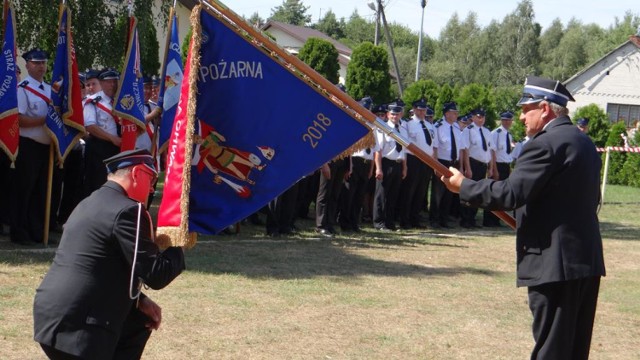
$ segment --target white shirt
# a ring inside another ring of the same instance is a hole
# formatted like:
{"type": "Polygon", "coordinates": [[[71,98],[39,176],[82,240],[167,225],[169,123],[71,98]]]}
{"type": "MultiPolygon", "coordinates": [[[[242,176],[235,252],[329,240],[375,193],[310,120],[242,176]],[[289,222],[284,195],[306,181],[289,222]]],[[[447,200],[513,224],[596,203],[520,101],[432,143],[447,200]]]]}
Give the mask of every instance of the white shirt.
{"type": "MultiPolygon", "coordinates": [[[[152,146],[152,140],[149,135],[145,127],[145,131],[139,135],[136,140],[135,149],[145,149],[151,152],[152,146]]],[[[156,108],[158,105],[150,101],[143,105],[144,111],[144,115],[146,116],[156,108]]],[[[151,125],[151,127],[153,133],[153,128],[151,125]]]]}
{"type": "MultiPolygon", "coordinates": [[[[377,141],[379,145],[379,152],[381,156],[390,160],[404,160],[406,157],[406,150],[404,146],[402,148],[400,152],[397,151],[396,146],[396,142],[391,136],[387,135],[380,130],[377,130],[376,133],[377,141]]],[[[397,133],[406,138],[408,137],[406,130],[401,125],[396,129],[394,124],[389,120],[385,123],[390,127],[397,133]]]]}
{"type": "MultiPolygon", "coordinates": [[[[415,116],[409,120],[402,123],[401,127],[404,127],[408,135],[409,140],[419,148],[429,155],[432,156],[434,152],[433,150],[435,142],[436,136],[435,130],[432,124],[425,120],[421,120],[415,116]],[[428,144],[423,127],[423,123],[425,129],[429,132],[431,139],[431,144],[428,144]]],[[[410,150],[407,150],[407,153],[413,155],[410,150]]]]}
{"type": "MultiPolygon", "coordinates": [[[[47,115],[48,111],[48,106],[47,102],[37,95],[19,85],[17,92],[18,108],[19,114],[31,117],[43,117],[47,115]]],[[[31,139],[42,144],[51,144],[51,139],[46,130],[44,124],[41,126],[25,128],[20,126],[20,136],[31,139]]],[[[28,75],[20,84],[25,85],[46,97],[51,100],[51,86],[45,82],[40,82],[28,75]]]]}
{"type": "Polygon", "coordinates": [[[111,98],[105,95],[103,91],[97,93],[88,97],[85,101],[83,111],[85,126],[85,128],[91,125],[97,125],[110,135],[118,136],[117,125],[112,115],[96,105],[90,100],[96,101],[104,106],[107,110],[112,110],[111,98]]]}
{"type": "Polygon", "coordinates": [[[455,160],[460,160],[461,138],[461,132],[455,123],[450,125],[446,120],[442,120],[435,125],[436,131],[438,154],[438,158],[442,160],[448,161],[452,161],[451,154],[452,147],[451,130],[453,127],[453,134],[454,136],[453,141],[455,141],[457,152],[457,159],[455,160]]]}
{"type": "Polygon", "coordinates": [[[464,139],[469,143],[469,156],[478,161],[488,164],[491,159],[491,133],[486,127],[479,127],[475,124],[471,124],[464,129],[463,134],[464,139]],[[483,148],[482,137],[480,131],[484,135],[486,150],[483,148]]]}
{"type": "MultiPolygon", "coordinates": [[[[496,156],[496,162],[501,163],[511,163],[513,160],[512,154],[507,154],[507,145],[506,147],[508,130],[501,126],[491,132],[492,138],[491,140],[493,145],[496,156]]],[[[509,139],[512,140],[510,133],[509,135],[509,139]]],[[[513,151],[513,144],[511,148],[513,151]]]]}

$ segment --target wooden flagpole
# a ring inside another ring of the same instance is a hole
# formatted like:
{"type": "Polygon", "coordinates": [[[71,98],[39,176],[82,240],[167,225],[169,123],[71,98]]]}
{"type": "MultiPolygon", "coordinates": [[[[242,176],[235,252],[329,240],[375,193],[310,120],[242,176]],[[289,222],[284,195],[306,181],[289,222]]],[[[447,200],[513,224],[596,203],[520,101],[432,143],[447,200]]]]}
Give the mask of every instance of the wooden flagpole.
{"type": "MultiPolygon", "coordinates": [[[[209,9],[211,14],[220,18],[226,18],[228,22],[244,31],[262,46],[271,51],[271,55],[279,57],[296,68],[306,80],[312,82],[321,87],[331,97],[338,99],[342,106],[346,106],[355,113],[355,118],[363,124],[371,128],[377,128],[411,151],[416,156],[438,173],[448,177],[453,175],[451,171],[436,159],[426,153],[417,146],[397,133],[372,113],[347,94],[339,90],[330,82],[299,59],[278,46],[275,42],[257,30],[223,4],[216,0],[199,0],[209,9]]],[[[509,214],[503,211],[491,211],[512,228],[516,228],[515,219],[509,214]]]]}

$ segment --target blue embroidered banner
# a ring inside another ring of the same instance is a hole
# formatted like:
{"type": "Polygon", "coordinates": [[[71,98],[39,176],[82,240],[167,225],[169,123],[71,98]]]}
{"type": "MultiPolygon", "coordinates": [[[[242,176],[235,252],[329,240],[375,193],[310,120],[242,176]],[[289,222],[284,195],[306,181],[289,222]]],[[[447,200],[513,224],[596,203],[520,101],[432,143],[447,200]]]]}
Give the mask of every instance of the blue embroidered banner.
{"type": "Polygon", "coordinates": [[[173,123],[176,113],[178,103],[180,96],[181,85],[183,77],[183,69],[179,43],[178,24],[177,16],[172,10],[172,15],[170,18],[170,22],[167,46],[166,55],[161,75],[160,90],[158,98],[158,104],[163,110],[159,129],[158,140],[159,148],[162,152],[166,147],[170,137],[173,123]]]}
{"type": "Polygon", "coordinates": [[[61,164],[70,151],[85,133],[82,104],[81,91],[78,75],[78,70],[71,30],[70,12],[65,5],[61,5],[56,53],[52,71],[51,97],[52,101],[48,108],[46,123],[48,129],[56,146],[57,156],[61,164]]]}
{"type": "Polygon", "coordinates": [[[197,138],[192,165],[189,221],[189,231],[208,234],[215,233],[255,212],[295,183],[341,153],[367,134],[368,129],[304,81],[229,28],[205,10],[201,14],[202,36],[200,69],[191,69],[198,72],[196,111],[197,138]]]}
{"type": "Polygon", "coordinates": [[[19,126],[18,119],[17,90],[16,54],[14,14],[13,9],[9,4],[6,13],[5,21],[4,40],[2,46],[2,57],[0,57],[0,148],[6,153],[12,164],[15,162],[17,156],[19,141],[19,126]]]}

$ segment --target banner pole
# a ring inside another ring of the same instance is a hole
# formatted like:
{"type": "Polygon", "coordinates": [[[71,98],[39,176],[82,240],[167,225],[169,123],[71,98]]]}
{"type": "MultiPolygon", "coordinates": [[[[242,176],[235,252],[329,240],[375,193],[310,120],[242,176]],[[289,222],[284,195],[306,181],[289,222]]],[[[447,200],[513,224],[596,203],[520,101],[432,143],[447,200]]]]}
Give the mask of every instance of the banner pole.
{"type": "Polygon", "coordinates": [[[53,144],[50,144],[49,159],[48,167],[47,184],[46,199],[45,204],[45,208],[44,229],[43,240],[45,247],[48,245],[49,231],[50,221],[51,207],[52,187],[53,177],[54,155],[54,151],[53,144]]]}
{"type": "MultiPolygon", "coordinates": [[[[213,10],[212,15],[219,17],[226,17],[226,22],[231,22],[251,36],[258,43],[271,51],[272,56],[276,55],[296,68],[306,80],[314,83],[320,87],[333,98],[337,99],[342,105],[347,107],[354,113],[356,120],[372,128],[377,128],[387,134],[402,145],[408,148],[412,153],[438,173],[448,177],[453,175],[451,171],[434,158],[426,153],[414,144],[394,131],[372,113],[347,94],[338,89],[330,82],[295,56],[290,54],[278,46],[275,42],[258,31],[244,20],[217,0],[200,0],[201,4],[205,5],[209,10],[213,10]]],[[[515,220],[511,215],[503,211],[491,211],[513,229],[516,227],[515,220]]]]}

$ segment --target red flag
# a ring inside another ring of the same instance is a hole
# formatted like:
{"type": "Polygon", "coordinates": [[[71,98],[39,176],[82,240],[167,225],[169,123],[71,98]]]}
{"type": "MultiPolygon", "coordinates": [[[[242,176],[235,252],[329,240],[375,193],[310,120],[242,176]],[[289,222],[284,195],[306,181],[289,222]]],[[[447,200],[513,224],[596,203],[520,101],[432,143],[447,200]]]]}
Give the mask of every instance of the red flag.
{"type": "MultiPolygon", "coordinates": [[[[161,246],[170,244],[172,238],[180,238],[185,239],[189,238],[188,231],[188,204],[182,204],[182,200],[189,197],[183,197],[183,193],[188,193],[188,188],[190,181],[190,152],[185,151],[191,146],[190,136],[192,138],[193,120],[188,117],[190,81],[183,81],[181,85],[181,94],[167,149],[167,158],[166,173],[162,200],[158,215],[158,229],[164,228],[164,231],[158,231],[159,235],[156,241],[161,246]]],[[[184,75],[184,79],[189,79],[191,72],[191,63],[193,40],[191,38],[184,75]]]]}

